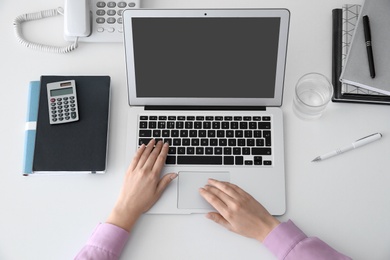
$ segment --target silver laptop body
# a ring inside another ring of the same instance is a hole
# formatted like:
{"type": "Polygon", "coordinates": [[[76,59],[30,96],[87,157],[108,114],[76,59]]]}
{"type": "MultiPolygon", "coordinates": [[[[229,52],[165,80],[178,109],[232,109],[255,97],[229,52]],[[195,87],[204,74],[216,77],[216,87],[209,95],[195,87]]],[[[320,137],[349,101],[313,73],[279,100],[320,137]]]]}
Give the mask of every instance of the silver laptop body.
{"type": "Polygon", "coordinates": [[[158,214],[184,214],[209,212],[213,208],[198,194],[198,189],[206,184],[208,177],[230,182],[241,187],[264,205],[274,215],[283,215],[286,209],[283,124],[282,101],[289,22],[289,11],[285,9],[218,9],[164,10],[134,9],[123,11],[124,38],[129,104],[127,134],[127,157],[130,162],[140,144],[154,138],[171,143],[170,152],[162,173],[177,172],[178,176],[169,186],[161,198],[148,212],[158,214]]]}

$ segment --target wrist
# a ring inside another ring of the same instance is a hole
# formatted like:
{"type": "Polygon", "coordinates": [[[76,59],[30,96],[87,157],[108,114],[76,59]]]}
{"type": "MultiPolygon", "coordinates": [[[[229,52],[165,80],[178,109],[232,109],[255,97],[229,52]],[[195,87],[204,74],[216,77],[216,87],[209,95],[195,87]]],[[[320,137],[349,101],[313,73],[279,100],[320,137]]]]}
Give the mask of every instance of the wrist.
{"type": "Polygon", "coordinates": [[[260,225],[260,232],[258,237],[257,238],[258,241],[262,243],[265,239],[272,231],[274,229],[280,224],[280,221],[275,218],[276,217],[270,216],[262,223],[264,224],[260,225]]]}
{"type": "Polygon", "coordinates": [[[106,221],[106,223],[112,224],[124,229],[129,232],[130,232],[132,228],[135,224],[142,213],[138,213],[137,211],[126,210],[123,208],[119,206],[115,206],[108,217],[106,221]]]}

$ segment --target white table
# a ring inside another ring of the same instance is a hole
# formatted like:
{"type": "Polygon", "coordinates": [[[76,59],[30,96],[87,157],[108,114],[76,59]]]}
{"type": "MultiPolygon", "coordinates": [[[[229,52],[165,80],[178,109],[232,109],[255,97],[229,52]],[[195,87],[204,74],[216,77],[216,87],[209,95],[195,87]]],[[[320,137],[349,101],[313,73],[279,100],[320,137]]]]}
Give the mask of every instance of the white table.
{"type": "MultiPolygon", "coordinates": [[[[125,149],[127,104],[124,53],[122,44],[81,44],[77,50],[67,55],[44,53],[28,49],[17,43],[13,33],[12,20],[19,14],[43,10],[63,5],[63,1],[55,0],[16,1],[6,0],[0,2],[1,46],[0,50],[1,74],[1,117],[0,154],[2,169],[0,176],[0,259],[70,259],[80,250],[98,222],[104,222],[116,199],[126,167],[125,149]],[[108,162],[108,172],[104,175],[85,175],[21,177],[28,81],[39,80],[40,75],[110,75],[112,80],[112,98],[108,162]]],[[[389,170],[390,138],[390,106],[331,103],[323,117],[314,121],[303,121],[294,115],[291,108],[294,85],[300,76],[308,72],[316,71],[331,77],[331,10],[345,3],[337,0],[320,1],[300,0],[245,0],[237,1],[215,0],[143,0],[143,6],[149,8],[241,8],[286,7],[291,11],[291,18],[283,109],[285,118],[285,142],[287,201],[287,213],[278,219],[285,221],[291,218],[308,236],[317,236],[338,250],[356,259],[390,259],[390,174],[389,170]],[[382,139],[365,147],[319,163],[310,162],[315,157],[373,132],[380,132],[384,135],[382,139]]],[[[132,232],[129,242],[123,254],[123,259],[274,259],[264,246],[253,240],[236,235],[215,224],[201,215],[148,215],[142,217],[132,232]]],[[[57,17],[25,24],[25,36],[32,40],[54,44],[66,44],[62,39],[63,17],[57,17]]]]}

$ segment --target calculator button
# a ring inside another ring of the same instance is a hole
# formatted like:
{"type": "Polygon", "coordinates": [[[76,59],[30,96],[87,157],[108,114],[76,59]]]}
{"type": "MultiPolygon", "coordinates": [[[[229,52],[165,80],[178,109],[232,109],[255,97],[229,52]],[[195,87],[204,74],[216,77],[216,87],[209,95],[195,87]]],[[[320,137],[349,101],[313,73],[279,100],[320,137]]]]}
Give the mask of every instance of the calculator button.
{"type": "Polygon", "coordinates": [[[70,117],[68,116],[64,118],[67,120],[70,120],[70,117]]]}
{"type": "Polygon", "coordinates": [[[51,103],[51,105],[53,108],[56,104],[57,103],[51,103]]]}
{"type": "Polygon", "coordinates": [[[60,121],[64,121],[62,120],[65,118],[61,117],[59,119],[60,121]]]}
{"type": "Polygon", "coordinates": [[[55,98],[51,98],[50,101],[51,102],[55,102],[55,98]]]}
{"type": "Polygon", "coordinates": [[[130,2],[129,5],[129,7],[135,7],[137,5],[133,2],[130,2]]]}
{"type": "Polygon", "coordinates": [[[76,112],[72,112],[71,115],[72,119],[75,119],[76,117],[76,112]]]}

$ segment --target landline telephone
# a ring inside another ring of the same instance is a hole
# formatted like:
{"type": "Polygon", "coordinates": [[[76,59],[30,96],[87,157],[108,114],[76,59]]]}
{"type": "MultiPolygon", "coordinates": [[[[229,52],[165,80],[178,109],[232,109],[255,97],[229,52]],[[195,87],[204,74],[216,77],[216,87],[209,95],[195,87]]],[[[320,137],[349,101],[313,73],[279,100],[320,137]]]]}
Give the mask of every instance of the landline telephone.
{"type": "Polygon", "coordinates": [[[14,19],[14,24],[15,34],[19,42],[23,45],[30,48],[46,51],[60,53],[67,53],[77,48],[79,42],[122,42],[123,38],[122,13],[125,9],[140,8],[140,0],[65,0],[64,9],[60,8],[52,9],[39,12],[20,15],[14,19]],[[21,26],[24,22],[46,18],[58,15],[64,15],[64,38],[68,41],[73,41],[73,43],[64,47],[59,47],[30,42],[24,39],[21,26]]]}

